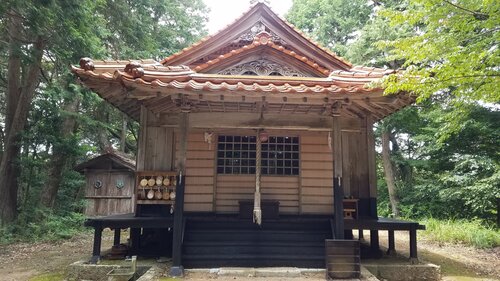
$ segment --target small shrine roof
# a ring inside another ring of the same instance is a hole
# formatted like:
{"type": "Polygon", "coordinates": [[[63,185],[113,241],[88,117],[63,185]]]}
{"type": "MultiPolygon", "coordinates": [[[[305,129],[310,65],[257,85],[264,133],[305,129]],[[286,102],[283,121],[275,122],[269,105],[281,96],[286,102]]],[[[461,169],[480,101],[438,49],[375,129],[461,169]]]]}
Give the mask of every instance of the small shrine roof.
{"type": "Polygon", "coordinates": [[[136,163],[132,156],[124,153],[116,151],[111,151],[113,152],[108,152],[95,157],[79,164],[73,169],[81,173],[88,169],[93,169],[102,168],[108,166],[114,169],[122,169],[134,172],[135,170],[136,163]]]}

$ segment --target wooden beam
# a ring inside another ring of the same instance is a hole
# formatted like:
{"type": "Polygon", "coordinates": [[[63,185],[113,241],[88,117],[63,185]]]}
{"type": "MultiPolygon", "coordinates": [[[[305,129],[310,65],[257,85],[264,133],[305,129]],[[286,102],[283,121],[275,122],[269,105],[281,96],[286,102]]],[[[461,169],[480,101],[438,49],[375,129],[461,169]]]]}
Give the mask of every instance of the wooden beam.
{"type": "Polygon", "coordinates": [[[375,116],[380,119],[384,118],[384,114],[377,111],[373,110],[369,107],[365,105],[361,105],[360,103],[354,102],[356,103],[352,103],[352,107],[356,108],[365,114],[363,115],[365,116],[371,114],[374,116],[375,116]]]}

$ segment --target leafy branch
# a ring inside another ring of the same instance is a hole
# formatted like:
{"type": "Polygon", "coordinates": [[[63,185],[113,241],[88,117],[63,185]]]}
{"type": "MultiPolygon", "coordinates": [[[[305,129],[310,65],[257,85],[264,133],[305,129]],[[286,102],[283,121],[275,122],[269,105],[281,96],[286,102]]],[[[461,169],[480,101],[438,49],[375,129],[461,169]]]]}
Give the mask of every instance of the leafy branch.
{"type": "Polygon", "coordinates": [[[489,15],[484,13],[479,12],[468,9],[462,6],[460,6],[448,0],[444,0],[442,1],[456,8],[467,12],[471,14],[478,20],[487,20],[489,17],[489,15]]]}

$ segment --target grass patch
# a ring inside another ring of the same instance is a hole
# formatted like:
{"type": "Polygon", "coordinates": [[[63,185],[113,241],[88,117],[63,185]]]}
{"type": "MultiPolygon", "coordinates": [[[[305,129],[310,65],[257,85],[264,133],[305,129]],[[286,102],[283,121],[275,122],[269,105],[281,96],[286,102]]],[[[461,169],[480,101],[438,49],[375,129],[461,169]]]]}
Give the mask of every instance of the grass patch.
{"type": "Polygon", "coordinates": [[[420,222],[426,225],[426,230],[421,233],[426,237],[437,242],[452,243],[459,243],[476,247],[477,248],[492,248],[500,246],[500,231],[492,227],[488,226],[483,222],[479,220],[474,220],[470,221],[466,220],[440,220],[431,218],[420,222]]]}
{"type": "Polygon", "coordinates": [[[30,278],[29,281],[60,281],[64,280],[64,274],[62,273],[45,273],[47,274],[43,274],[30,278]]]}
{"type": "Polygon", "coordinates": [[[0,228],[0,245],[21,242],[43,242],[56,241],[64,239],[68,239],[76,235],[89,230],[83,226],[85,215],[78,213],[70,213],[63,215],[57,215],[50,212],[44,212],[40,210],[36,210],[34,217],[20,216],[14,223],[0,228]]]}

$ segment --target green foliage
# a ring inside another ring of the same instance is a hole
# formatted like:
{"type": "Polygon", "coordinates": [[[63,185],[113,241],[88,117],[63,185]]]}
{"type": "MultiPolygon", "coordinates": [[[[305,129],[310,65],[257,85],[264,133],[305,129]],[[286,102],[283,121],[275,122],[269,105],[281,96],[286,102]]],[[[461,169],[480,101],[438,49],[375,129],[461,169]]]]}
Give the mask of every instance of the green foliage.
{"type": "Polygon", "coordinates": [[[479,220],[439,220],[432,218],[421,221],[422,224],[426,225],[426,230],[421,233],[425,236],[435,241],[446,243],[459,243],[473,246],[477,248],[494,248],[500,246],[500,232],[499,230],[484,224],[484,222],[479,220]]]}
{"type": "Polygon", "coordinates": [[[105,30],[102,39],[108,50],[108,55],[115,59],[148,58],[153,58],[160,60],[173,53],[185,47],[205,34],[204,23],[206,19],[207,9],[201,0],[184,1],[176,0],[158,0],[152,1],[148,0],[132,1],[120,0],[116,1],[102,0],[102,5],[99,10],[104,24],[96,26],[105,30]]]}
{"type": "MultiPolygon", "coordinates": [[[[79,58],[86,56],[98,59],[146,59],[151,58],[160,60],[197,40],[206,33],[203,25],[206,20],[207,9],[201,0],[187,1],[174,0],[140,1],[109,0],[31,1],[6,0],[0,2],[0,121],[4,122],[6,110],[5,105],[5,93],[7,85],[7,68],[9,40],[8,23],[13,16],[21,20],[23,31],[16,35],[19,40],[15,52],[21,56],[23,69],[32,59],[32,41],[40,36],[45,42],[40,81],[32,102],[27,124],[21,140],[22,153],[19,159],[21,168],[18,210],[20,215],[15,223],[0,230],[2,242],[25,240],[33,241],[65,238],[81,230],[82,217],[77,215],[84,207],[83,193],[84,177],[72,170],[75,164],[101,152],[103,148],[102,140],[106,140],[116,148],[121,136],[123,114],[105,102],[94,93],[76,83],[75,78],[70,72],[69,65],[78,63],[79,58]],[[52,177],[61,177],[54,209],[49,211],[40,207],[40,197],[44,184],[52,177]],[[50,174],[55,152],[64,155],[64,166],[56,175],[50,174]],[[76,119],[76,124],[69,132],[63,133],[64,125],[68,119],[76,119]],[[74,109],[66,107],[73,102],[77,103],[74,109]]],[[[138,123],[127,119],[126,152],[135,153],[138,123]]],[[[4,128],[0,125],[0,150],[3,149],[4,128]]]]}
{"type": "Polygon", "coordinates": [[[294,24],[298,28],[307,33],[323,45],[335,51],[342,56],[346,54],[347,50],[347,43],[356,38],[356,31],[364,26],[371,14],[372,8],[366,0],[293,0],[293,5],[286,16],[287,20],[294,24]]]}
{"type": "MultiPolygon", "coordinates": [[[[500,197],[499,160],[500,137],[496,128],[500,120],[500,112],[495,110],[472,104],[455,108],[427,101],[420,108],[410,107],[391,116],[378,126],[390,126],[398,141],[399,151],[393,156],[397,177],[397,191],[401,201],[401,212],[403,216],[415,218],[434,217],[443,219],[448,218],[480,219],[493,222],[496,217],[496,198],[500,197]]],[[[383,179],[382,167],[378,167],[379,210],[381,215],[390,214],[385,181],[383,179]]]]}
{"type": "Polygon", "coordinates": [[[51,211],[38,208],[33,208],[28,211],[22,212],[16,223],[0,228],[0,244],[4,244],[16,242],[40,242],[53,241],[70,238],[79,233],[90,231],[82,226],[85,219],[84,215],[76,212],[55,214],[51,211]]]}
{"type": "Polygon", "coordinates": [[[436,93],[450,93],[461,101],[479,100],[496,103],[500,101],[500,93],[497,89],[500,85],[500,75],[498,67],[500,63],[500,51],[498,47],[500,36],[498,25],[500,21],[500,2],[492,0],[469,0],[449,1],[427,0],[414,0],[409,3],[408,8],[403,10],[389,8],[382,12],[391,22],[392,26],[403,26],[410,25],[415,31],[415,35],[381,42],[380,46],[392,48],[392,59],[404,60],[405,71],[388,79],[385,84],[387,93],[402,91],[412,92],[419,95],[420,100],[427,98],[436,93]]]}

